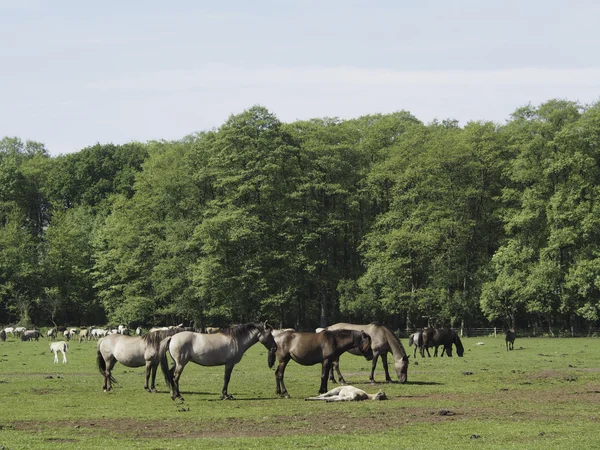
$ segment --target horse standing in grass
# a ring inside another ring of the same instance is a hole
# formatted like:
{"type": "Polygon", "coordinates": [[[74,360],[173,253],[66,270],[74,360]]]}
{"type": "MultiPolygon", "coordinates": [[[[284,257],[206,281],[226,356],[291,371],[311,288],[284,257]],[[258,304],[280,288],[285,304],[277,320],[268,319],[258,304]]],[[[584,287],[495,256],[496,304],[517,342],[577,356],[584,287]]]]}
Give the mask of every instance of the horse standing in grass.
{"type": "Polygon", "coordinates": [[[464,353],[464,348],[459,336],[454,330],[447,328],[438,329],[428,328],[423,330],[422,337],[422,342],[421,353],[424,357],[424,351],[426,351],[429,357],[431,356],[428,349],[431,347],[435,347],[434,356],[437,357],[438,349],[439,346],[443,346],[441,357],[445,352],[448,357],[452,357],[452,344],[456,346],[457,356],[462,357],[464,353]]]}
{"type": "MultiPolygon", "coordinates": [[[[371,348],[373,356],[371,372],[369,379],[371,383],[375,383],[374,374],[379,356],[380,357],[384,368],[386,383],[392,382],[388,369],[387,358],[388,352],[392,353],[394,360],[394,367],[400,383],[406,383],[409,358],[401,342],[397,336],[386,327],[377,323],[373,323],[366,325],[362,325],[343,323],[339,323],[327,327],[326,330],[334,330],[347,329],[351,330],[362,331],[369,335],[371,340],[371,348]]],[[[334,370],[337,372],[340,383],[346,383],[339,369],[339,357],[333,361],[330,371],[330,380],[335,383],[334,370]]],[[[355,347],[348,352],[355,355],[361,355],[355,347]]]]}
{"type": "Polygon", "coordinates": [[[0,329],[0,341],[4,342],[6,339],[6,333],[3,328],[1,331],[0,329]]]}
{"type": "Polygon", "coordinates": [[[26,330],[22,333],[21,338],[22,341],[27,341],[34,340],[38,341],[41,336],[41,332],[38,330],[32,329],[34,330],[26,330]]]}
{"type": "Polygon", "coordinates": [[[130,367],[146,367],[145,388],[147,392],[156,392],[155,383],[156,373],[159,363],[159,346],[162,339],[173,335],[180,330],[176,328],[164,330],[148,333],[143,336],[129,336],[116,333],[107,336],[99,340],[97,346],[97,367],[104,377],[103,389],[105,392],[112,390],[112,383],[116,382],[111,372],[116,363],[119,362],[125,366],[130,367]],[[151,386],[148,386],[150,377],[152,375],[151,386]]]}
{"type": "Polygon", "coordinates": [[[507,329],[505,333],[505,338],[506,348],[507,352],[509,349],[512,350],[514,349],[514,342],[516,338],[516,332],[511,329],[507,329]]]}
{"type": "Polygon", "coordinates": [[[66,354],[68,350],[68,346],[67,342],[63,341],[58,341],[60,342],[54,342],[50,343],[50,349],[54,354],[54,363],[58,363],[58,354],[59,350],[62,353],[63,357],[63,363],[67,363],[67,361],[66,354]]]}
{"type": "Polygon", "coordinates": [[[342,329],[332,331],[326,330],[319,333],[286,331],[281,333],[276,337],[277,347],[276,353],[279,363],[275,374],[276,380],[276,394],[286,398],[290,397],[284,383],[284,374],[286,366],[291,359],[302,365],[309,365],[322,364],[321,383],[319,391],[320,395],[327,392],[327,384],[329,372],[333,362],[338,360],[340,355],[352,349],[356,349],[369,360],[374,356],[371,347],[371,337],[362,331],[342,329]]]}
{"type": "Polygon", "coordinates": [[[209,334],[185,331],[163,340],[160,345],[159,357],[163,373],[167,384],[171,386],[171,396],[174,401],[177,397],[183,400],[179,388],[179,380],[186,364],[190,361],[203,366],[216,366],[225,365],[224,385],[222,390],[221,399],[233,399],[232,395],[228,394],[227,390],[233,368],[242,358],[247,349],[259,341],[269,350],[268,364],[270,369],[274,364],[277,345],[272,335],[272,327],[264,323],[249,323],[221,329],[213,334],[209,334]],[[168,369],[167,350],[169,351],[174,362],[173,368],[168,369]]]}
{"type": "Polygon", "coordinates": [[[419,332],[412,333],[409,337],[409,347],[415,346],[414,347],[413,356],[415,359],[418,350],[422,357],[423,356],[422,347],[422,339],[423,332],[421,331],[417,331],[419,332]]]}

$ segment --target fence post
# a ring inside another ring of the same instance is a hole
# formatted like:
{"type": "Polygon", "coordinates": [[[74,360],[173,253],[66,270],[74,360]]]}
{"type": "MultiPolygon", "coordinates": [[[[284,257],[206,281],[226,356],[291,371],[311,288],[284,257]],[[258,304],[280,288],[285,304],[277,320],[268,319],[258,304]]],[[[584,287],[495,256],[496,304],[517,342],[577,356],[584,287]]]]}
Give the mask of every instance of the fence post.
{"type": "Polygon", "coordinates": [[[497,330],[495,326],[494,329],[494,337],[497,337],[497,330]]]}

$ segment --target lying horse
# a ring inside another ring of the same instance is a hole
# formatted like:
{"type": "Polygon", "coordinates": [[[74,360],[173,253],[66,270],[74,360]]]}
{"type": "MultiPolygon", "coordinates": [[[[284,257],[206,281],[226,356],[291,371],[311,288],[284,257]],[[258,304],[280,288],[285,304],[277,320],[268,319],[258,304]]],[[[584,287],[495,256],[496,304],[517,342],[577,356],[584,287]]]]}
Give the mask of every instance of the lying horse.
{"type": "Polygon", "coordinates": [[[506,350],[508,351],[509,349],[512,350],[514,349],[514,342],[516,338],[516,332],[511,329],[507,329],[505,333],[506,350]]]}
{"type": "MultiPolygon", "coordinates": [[[[388,352],[391,352],[394,358],[394,367],[400,383],[406,383],[409,360],[404,348],[397,336],[384,326],[377,323],[373,323],[366,325],[359,325],[344,323],[339,323],[325,328],[330,331],[344,329],[362,331],[369,335],[371,339],[371,348],[373,355],[371,372],[369,379],[371,383],[375,383],[374,376],[378,358],[381,357],[382,362],[385,373],[386,382],[392,382],[388,369],[387,358],[388,352]]],[[[339,357],[334,360],[330,372],[330,380],[335,383],[334,370],[337,372],[340,383],[346,383],[339,369],[339,357]]],[[[356,348],[349,350],[349,354],[360,355],[356,348]]]]}
{"type": "Polygon", "coordinates": [[[326,402],[352,401],[373,400],[386,400],[387,398],[386,394],[380,389],[377,394],[368,394],[363,390],[347,385],[343,386],[337,387],[321,395],[314,397],[305,398],[305,400],[322,400],[326,402]]]}
{"type": "Polygon", "coordinates": [[[438,349],[440,345],[444,347],[441,356],[443,356],[445,352],[448,357],[452,357],[452,345],[453,343],[456,347],[457,356],[462,357],[464,353],[464,348],[458,334],[454,330],[447,328],[437,329],[427,328],[422,331],[422,345],[420,348],[421,355],[424,356],[424,352],[425,350],[430,358],[429,348],[435,347],[434,356],[437,357],[438,349]]]}
{"type": "Polygon", "coordinates": [[[290,359],[302,365],[314,365],[322,362],[321,384],[319,394],[327,393],[327,379],[332,364],[345,352],[355,348],[367,359],[372,359],[371,338],[365,332],[345,329],[332,331],[326,330],[320,333],[287,331],[278,334],[276,338],[277,346],[276,356],[280,362],[275,373],[276,381],[276,394],[282,397],[291,398],[284,384],[284,377],[285,369],[290,359]]]}
{"type": "Polygon", "coordinates": [[[163,340],[160,345],[159,357],[165,380],[171,388],[171,397],[174,401],[177,397],[183,400],[179,388],[179,380],[186,364],[191,361],[197,364],[205,366],[214,366],[225,365],[225,373],[221,399],[233,399],[232,395],[228,394],[227,390],[233,368],[241,359],[246,350],[256,343],[261,342],[269,351],[269,369],[273,366],[275,359],[275,351],[277,346],[271,332],[272,328],[266,323],[249,323],[229,328],[225,328],[214,334],[208,334],[185,331],[163,340]],[[168,349],[174,361],[173,367],[169,370],[166,353],[168,349]]]}
{"type": "Polygon", "coordinates": [[[178,332],[180,329],[174,328],[172,329],[159,331],[148,333],[142,337],[134,336],[136,337],[119,334],[111,334],[99,340],[97,346],[97,365],[99,370],[104,376],[103,388],[104,392],[112,390],[112,383],[116,382],[111,372],[117,361],[128,367],[146,367],[145,390],[151,392],[156,392],[155,383],[156,373],[159,363],[159,347],[161,340],[178,332]],[[151,386],[148,386],[150,375],[152,375],[151,386]]]}
{"type": "Polygon", "coordinates": [[[68,350],[68,346],[67,342],[63,341],[58,341],[60,342],[54,342],[50,343],[50,349],[54,354],[54,364],[58,363],[58,354],[59,350],[62,353],[63,357],[63,363],[67,363],[66,353],[68,350]]]}

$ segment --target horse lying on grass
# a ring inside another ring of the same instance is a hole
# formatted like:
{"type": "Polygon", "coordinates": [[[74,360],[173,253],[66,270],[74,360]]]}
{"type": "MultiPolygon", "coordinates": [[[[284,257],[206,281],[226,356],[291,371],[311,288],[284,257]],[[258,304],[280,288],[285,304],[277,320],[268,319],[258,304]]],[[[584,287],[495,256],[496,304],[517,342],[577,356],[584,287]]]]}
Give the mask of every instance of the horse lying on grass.
{"type": "Polygon", "coordinates": [[[337,387],[321,395],[314,397],[305,398],[305,400],[322,400],[326,402],[352,401],[373,400],[386,400],[387,398],[386,394],[381,389],[375,394],[369,394],[362,390],[349,385],[337,387]]]}

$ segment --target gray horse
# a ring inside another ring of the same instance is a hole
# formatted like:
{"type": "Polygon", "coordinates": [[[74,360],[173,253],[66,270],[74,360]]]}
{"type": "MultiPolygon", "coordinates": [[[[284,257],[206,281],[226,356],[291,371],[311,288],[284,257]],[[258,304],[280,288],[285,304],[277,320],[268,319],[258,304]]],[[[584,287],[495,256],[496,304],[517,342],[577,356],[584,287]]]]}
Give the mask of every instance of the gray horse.
{"type": "Polygon", "coordinates": [[[190,361],[203,366],[225,366],[225,373],[221,399],[233,399],[232,395],[228,394],[227,390],[233,368],[242,358],[247,349],[259,341],[269,350],[269,368],[273,366],[275,360],[274,356],[277,346],[272,335],[272,327],[266,323],[250,323],[238,325],[230,328],[223,328],[213,334],[208,334],[185,331],[163,340],[160,345],[159,357],[161,366],[166,382],[171,388],[171,396],[174,401],[177,397],[183,400],[179,388],[179,380],[186,364],[190,361]],[[167,349],[175,364],[169,370],[167,358],[167,349]]]}
{"type": "Polygon", "coordinates": [[[159,363],[159,347],[161,340],[180,331],[179,327],[170,329],[148,333],[143,336],[130,336],[119,334],[111,334],[99,340],[97,346],[97,367],[104,377],[103,389],[105,392],[112,390],[112,383],[116,382],[111,372],[116,363],[119,362],[125,366],[130,367],[146,367],[145,389],[150,392],[156,392],[155,383],[156,373],[159,363]],[[148,386],[150,375],[152,375],[151,386],[148,386]]]}

